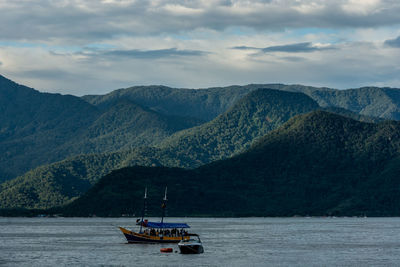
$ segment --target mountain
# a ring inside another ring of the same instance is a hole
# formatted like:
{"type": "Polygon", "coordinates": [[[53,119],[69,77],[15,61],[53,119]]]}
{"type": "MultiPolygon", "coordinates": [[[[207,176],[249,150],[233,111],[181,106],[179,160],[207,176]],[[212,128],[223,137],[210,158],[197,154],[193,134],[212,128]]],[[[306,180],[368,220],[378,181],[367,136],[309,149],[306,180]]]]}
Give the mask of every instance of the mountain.
{"type": "Polygon", "coordinates": [[[168,203],[170,216],[256,216],[335,215],[400,216],[400,164],[400,122],[388,121],[376,124],[361,122],[323,111],[315,111],[310,113],[294,117],[281,127],[269,133],[252,146],[248,151],[232,158],[214,162],[192,170],[160,167],[130,167],[114,171],[104,177],[85,194],[62,209],[54,211],[71,216],[85,216],[92,214],[103,216],[116,216],[125,213],[139,213],[141,209],[143,189],[147,186],[151,200],[148,208],[150,216],[157,216],[160,212],[159,205],[164,187],[168,185],[169,199],[168,203]]]}
{"type": "Polygon", "coordinates": [[[95,154],[78,156],[71,160],[67,160],[59,162],[46,166],[42,166],[28,172],[24,175],[0,184],[0,190],[1,208],[15,207],[36,208],[49,208],[55,206],[64,204],[85,192],[98,180],[97,177],[106,175],[119,165],[121,161],[122,153],[109,153],[107,156],[102,154],[101,157],[95,154]]]}
{"type": "Polygon", "coordinates": [[[120,99],[126,99],[143,105],[162,114],[189,117],[194,117],[206,121],[212,120],[217,116],[229,109],[234,103],[243,97],[252,90],[258,89],[260,87],[249,87],[236,86],[202,89],[180,89],[163,86],[137,86],[129,88],[116,90],[106,95],[91,95],[83,96],[82,98],[92,104],[100,108],[105,108],[112,104],[120,99]]]}
{"type": "Polygon", "coordinates": [[[160,114],[130,101],[121,99],[104,109],[99,109],[78,97],[58,94],[41,93],[33,89],[20,85],[0,76],[0,181],[5,181],[38,166],[62,160],[70,156],[89,153],[108,152],[140,146],[155,144],[177,131],[201,124],[203,121],[197,119],[160,114]]]}
{"type": "Polygon", "coordinates": [[[399,119],[399,89],[373,87],[345,90],[338,90],[297,85],[269,84],[238,86],[202,89],[178,89],[161,86],[140,86],[117,90],[105,95],[77,97],[68,95],[41,93],[33,89],[20,85],[0,76],[0,182],[22,174],[38,166],[62,160],[71,156],[89,153],[109,152],[146,145],[156,145],[166,137],[179,130],[189,128],[211,120],[230,109],[236,102],[250,92],[262,88],[276,89],[307,94],[323,107],[330,108],[343,108],[364,115],[390,119],[399,119]]]}
{"type": "Polygon", "coordinates": [[[180,160],[184,162],[183,166],[188,167],[196,167],[209,162],[229,157],[248,148],[250,144],[270,131],[278,127],[295,115],[306,113],[319,108],[318,104],[310,98],[301,93],[296,93],[267,89],[259,89],[251,92],[239,101],[225,113],[208,123],[176,133],[163,141],[159,147],[168,154],[176,154],[181,155],[180,160]]]}
{"type": "Polygon", "coordinates": [[[55,148],[63,144],[67,140],[80,133],[99,113],[98,109],[77,97],[71,96],[64,96],[56,94],[41,93],[35,90],[15,83],[1,76],[0,77],[0,181],[13,177],[18,174],[22,174],[30,169],[39,165],[63,159],[66,155],[60,155],[55,152],[55,148]]]}
{"type": "Polygon", "coordinates": [[[64,147],[73,151],[77,151],[81,154],[106,152],[110,151],[125,150],[137,147],[157,144],[167,137],[178,131],[198,125],[204,122],[201,120],[187,117],[171,116],[158,113],[136,104],[128,100],[119,100],[109,107],[87,127],[79,137],[67,143],[64,147]]]}
{"type": "Polygon", "coordinates": [[[359,114],[343,108],[337,107],[326,107],[322,108],[321,106],[320,110],[321,110],[336,114],[346,117],[363,122],[375,123],[382,122],[386,119],[381,118],[368,116],[359,114]]]}
{"type": "Polygon", "coordinates": [[[342,108],[368,117],[372,117],[395,120],[400,120],[400,89],[396,88],[382,87],[365,87],[341,90],[322,87],[316,87],[300,85],[268,84],[252,84],[243,87],[253,90],[256,88],[269,88],[279,90],[304,93],[313,99],[322,107],[331,107],[342,108]]]}
{"type": "Polygon", "coordinates": [[[297,85],[271,84],[251,84],[243,86],[238,86],[220,87],[204,89],[178,89],[161,86],[140,86],[117,90],[105,95],[96,95],[84,96],[83,99],[101,108],[110,105],[115,101],[119,99],[129,99],[134,102],[141,103],[150,108],[164,114],[196,117],[206,121],[210,120],[229,109],[233,104],[248,93],[261,88],[304,93],[313,99],[322,107],[336,107],[346,109],[365,116],[396,120],[400,120],[400,90],[393,88],[365,87],[354,89],[339,90],[335,89],[297,85]]]}
{"type": "Polygon", "coordinates": [[[336,90],[320,90],[299,88],[299,89],[295,91],[300,91],[308,95],[318,102],[320,106],[325,107],[332,106],[339,107],[367,116],[383,118],[385,119],[400,120],[400,90],[398,89],[383,87],[385,88],[373,87],[363,87],[358,89],[336,90]]]}
{"type": "Polygon", "coordinates": [[[398,89],[384,88],[365,88],[346,90],[280,84],[236,86],[193,90],[171,88],[159,86],[135,87],[115,91],[103,96],[86,96],[81,98],[56,94],[41,93],[0,76],[0,182],[30,171],[15,180],[2,184],[0,195],[3,206],[47,207],[64,203],[82,194],[103,175],[114,169],[133,165],[183,167],[192,168],[237,154],[248,148],[252,142],[288,120],[291,116],[317,109],[317,102],[327,110],[364,121],[376,121],[376,119],[360,114],[369,114],[384,118],[397,118],[398,100],[398,89]],[[42,182],[50,186],[42,193],[42,182]],[[58,162],[48,166],[35,167],[53,162],[58,162]],[[75,186],[67,180],[75,181],[80,186],[75,186]],[[343,108],[355,110],[356,114],[343,108]],[[303,95],[308,94],[314,101],[303,95]]]}
{"type": "Polygon", "coordinates": [[[1,207],[18,207],[41,208],[66,202],[83,193],[103,175],[112,170],[123,167],[136,165],[151,166],[169,166],[194,168],[212,161],[229,157],[248,148],[253,141],[281,125],[293,116],[311,111],[319,108],[318,104],[304,94],[265,89],[260,89],[252,92],[236,103],[233,107],[210,122],[201,125],[190,129],[179,132],[164,141],[158,147],[144,147],[125,151],[77,157],[47,166],[43,166],[29,172],[22,176],[1,185],[0,196],[1,207]],[[73,186],[74,182],[83,186],[73,186]],[[43,187],[47,188],[43,194],[43,187]]]}

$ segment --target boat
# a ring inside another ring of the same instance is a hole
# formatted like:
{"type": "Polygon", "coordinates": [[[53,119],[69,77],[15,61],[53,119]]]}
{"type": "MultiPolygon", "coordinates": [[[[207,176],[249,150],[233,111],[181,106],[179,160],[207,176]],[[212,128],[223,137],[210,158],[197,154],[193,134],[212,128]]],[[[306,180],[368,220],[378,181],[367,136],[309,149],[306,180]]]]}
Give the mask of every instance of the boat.
{"type": "Polygon", "coordinates": [[[188,239],[186,238],[181,240],[178,244],[179,249],[181,254],[199,254],[204,252],[204,249],[201,241],[199,235],[195,234],[187,234],[186,236],[190,238],[188,239]]]}
{"type": "Polygon", "coordinates": [[[164,222],[166,204],[167,202],[167,188],[165,188],[165,194],[163,199],[162,208],[162,216],[160,222],[154,222],[144,219],[146,207],[147,197],[147,188],[145,188],[144,201],[141,219],[137,220],[136,224],[140,226],[140,228],[138,232],[133,231],[123,227],[119,227],[119,228],[129,243],[178,243],[183,240],[190,240],[190,234],[185,230],[190,227],[187,223],[168,223],[164,222]]]}
{"type": "Polygon", "coordinates": [[[173,252],[173,248],[162,248],[161,247],[160,252],[165,253],[172,253],[173,252]]]}

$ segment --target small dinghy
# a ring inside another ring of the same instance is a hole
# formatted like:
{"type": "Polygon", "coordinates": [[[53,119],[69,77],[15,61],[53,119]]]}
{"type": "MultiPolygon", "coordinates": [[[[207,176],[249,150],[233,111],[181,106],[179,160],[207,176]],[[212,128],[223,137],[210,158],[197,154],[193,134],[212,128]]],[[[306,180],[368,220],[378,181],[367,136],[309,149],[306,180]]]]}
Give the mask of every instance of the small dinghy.
{"type": "Polygon", "coordinates": [[[188,235],[189,239],[182,239],[178,244],[179,249],[181,254],[199,254],[204,252],[204,250],[199,235],[195,234],[188,234],[187,233],[186,238],[188,235]]]}
{"type": "Polygon", "coordinates": [[[160,252],[165,253],[172,253],[173,251],[173,249],[171,248],[162,248],[161,247],[160,252]]]}

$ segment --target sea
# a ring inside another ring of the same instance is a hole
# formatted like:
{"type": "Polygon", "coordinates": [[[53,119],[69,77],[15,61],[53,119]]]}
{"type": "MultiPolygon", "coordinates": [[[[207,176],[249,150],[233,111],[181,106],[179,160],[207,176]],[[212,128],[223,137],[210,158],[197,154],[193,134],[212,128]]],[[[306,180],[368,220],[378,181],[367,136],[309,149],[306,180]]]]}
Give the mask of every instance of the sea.
{"type": "MultiPolygon", "coordinates": [[[[198,233],[202,240],[205,252],[197,255],[181,255],[176,244],[128,244],[117,226],[136,229],[135,223],[136,219],[127,217],[119,218],[2,218],[0,220],[0,266],[7,266],[247,266],[400,266],[400,218],[303,218],[167,218],[166,222],[187,222],[191,227],[190,232],[198,233]],[[173,248],[173,253],[161,253],[160,248],[173,248]]],[[[154,221],[160,218],[149,218],[154,221]]]]}

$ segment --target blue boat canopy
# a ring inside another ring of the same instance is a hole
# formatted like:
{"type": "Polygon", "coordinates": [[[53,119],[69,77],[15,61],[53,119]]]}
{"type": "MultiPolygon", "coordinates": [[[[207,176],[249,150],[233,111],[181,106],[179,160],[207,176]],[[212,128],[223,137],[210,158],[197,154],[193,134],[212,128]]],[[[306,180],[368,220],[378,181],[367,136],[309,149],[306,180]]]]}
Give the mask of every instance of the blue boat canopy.
{"type": "Polygon", "coordinates": [[[166,223],[145,221],[143,222],[143,226],[151,228],[190,228],[190,226],[188,224],[184,223],[166,223]]]}

